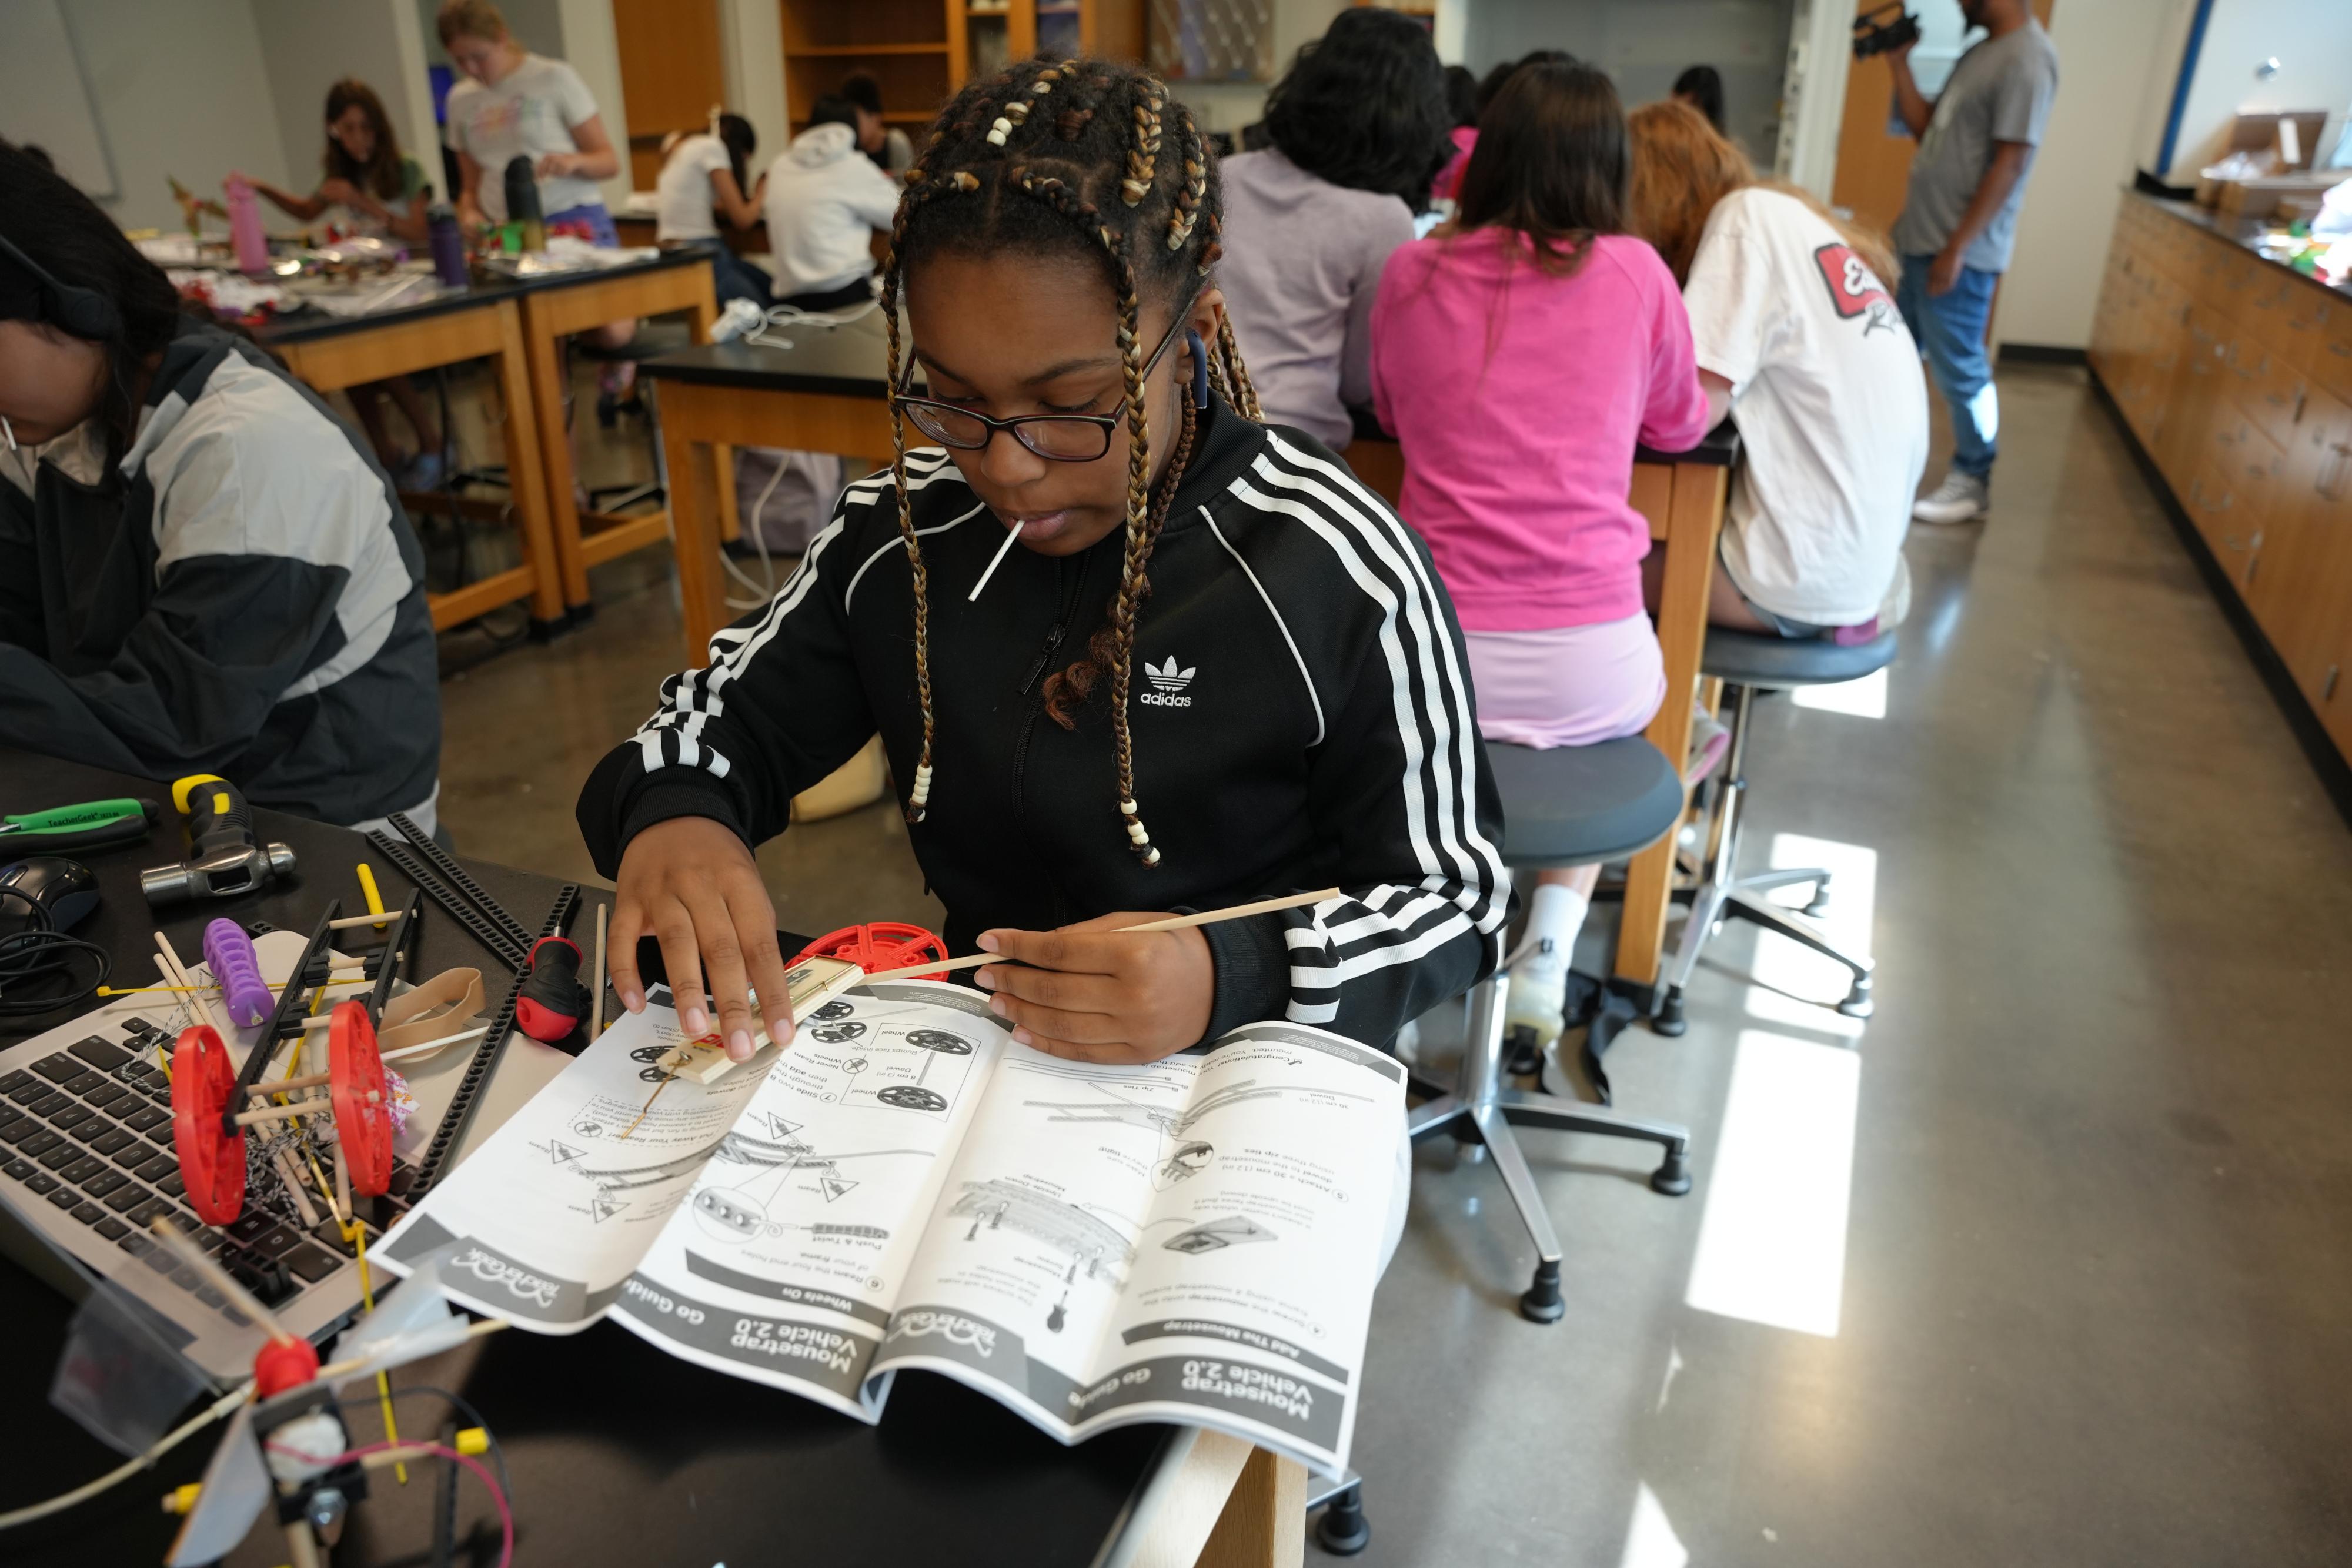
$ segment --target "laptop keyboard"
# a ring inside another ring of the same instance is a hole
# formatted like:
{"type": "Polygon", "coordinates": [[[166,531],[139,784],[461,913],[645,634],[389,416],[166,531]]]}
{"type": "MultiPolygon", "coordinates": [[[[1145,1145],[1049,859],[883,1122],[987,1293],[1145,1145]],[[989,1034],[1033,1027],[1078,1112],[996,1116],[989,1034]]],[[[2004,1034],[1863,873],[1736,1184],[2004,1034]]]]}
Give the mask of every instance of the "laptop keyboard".
{"type": "MultiPolygon", "coordinates": [[[[188,1207],[173,1148],[169,1080],[144,1057],[161,1058],[173,1042],[170,1034],[144,1019],[131,1019],[120,1042],[94,1035],[0,1078],[0,1174],[168,1279],[242,1328],[250,1321],[150,1234],[154,1219],[168,1217],[265,1305],[276,1310],[335,1272],[352,1253],[329,1215],[307,1231],[274,1175],[261,1192],[249,1184],[245,1211],[235,1224],[217,1228],[202,1224],[188,1207]]],[[[370,1243],[404,1211],[415,1167],[395,1159],[389,1197],[353,1200],[370,1243]]]]}

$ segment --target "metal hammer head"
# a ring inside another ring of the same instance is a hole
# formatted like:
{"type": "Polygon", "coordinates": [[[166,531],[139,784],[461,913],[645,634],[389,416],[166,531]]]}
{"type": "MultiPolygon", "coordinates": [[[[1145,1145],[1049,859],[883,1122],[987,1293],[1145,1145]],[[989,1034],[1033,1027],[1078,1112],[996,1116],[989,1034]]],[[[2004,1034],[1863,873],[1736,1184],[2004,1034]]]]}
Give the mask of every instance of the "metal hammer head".
{"type": "Polygon", "coordinates": [[[282,842],[265,845],[243,845],[220,850],[184,863],[151,869],[141,873],[141,887],[152,907],[159,907],[187,901],[236,896],[266,890],[278,879],[291,877],[297,865],[294,852],[282,842]]]}

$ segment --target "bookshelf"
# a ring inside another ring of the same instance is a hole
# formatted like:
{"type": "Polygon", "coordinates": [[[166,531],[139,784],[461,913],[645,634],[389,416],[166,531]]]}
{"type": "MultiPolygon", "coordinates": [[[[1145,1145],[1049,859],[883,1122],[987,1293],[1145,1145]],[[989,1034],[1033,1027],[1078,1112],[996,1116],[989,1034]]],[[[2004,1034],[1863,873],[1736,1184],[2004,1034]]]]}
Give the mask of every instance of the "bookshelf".
{"type": "Polygon", "coordinates": [[[1143,57],[1144,0],[779,0],[787,95],[796,131],[804,123],[803,110],[854,72],[866,70],[879,82],[888,122],[913,129],[929,123],[939,106],[972,76],[988,74],[1044,49],[1058,54],[1098,54],[1138,60],[1143,57]]]}

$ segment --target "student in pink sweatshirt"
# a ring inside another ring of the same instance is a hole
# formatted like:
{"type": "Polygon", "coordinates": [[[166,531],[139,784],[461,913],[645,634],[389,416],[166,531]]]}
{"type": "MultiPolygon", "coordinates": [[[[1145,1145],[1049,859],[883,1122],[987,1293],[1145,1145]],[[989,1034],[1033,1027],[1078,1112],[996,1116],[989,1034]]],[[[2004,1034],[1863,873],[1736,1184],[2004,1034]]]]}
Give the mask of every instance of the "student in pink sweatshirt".
{"type": "MultiPolygon", "coordinates": [[[[1485,737],[1539,747],[1586,745],[1642,731],[1665,691],[1662,656],[1643,604],[1641,563],[1650,549],[1647,524],[1628,500],[1636,444],[1677,451],[1696,444],[1708,423],[1686,316],[1674,278],[1651,246],[1623,232],[1630,160],[1623,111],[1607,76],[1582,65],[1541,63],[1518,69],[1483,115],[1453,223],[1397,251],[1384,272],[1372,318],[1371,377],[1377,413],[1402,442],[1407,470],[1400,511],[1424,539],[1461,616],[1485,737]]],[[[1541,872],[1509,988],[1508,1022],[1531,1029],[1547,1051],[1561,1031],[1567,967],[1599,868],[1541,872]]]]}

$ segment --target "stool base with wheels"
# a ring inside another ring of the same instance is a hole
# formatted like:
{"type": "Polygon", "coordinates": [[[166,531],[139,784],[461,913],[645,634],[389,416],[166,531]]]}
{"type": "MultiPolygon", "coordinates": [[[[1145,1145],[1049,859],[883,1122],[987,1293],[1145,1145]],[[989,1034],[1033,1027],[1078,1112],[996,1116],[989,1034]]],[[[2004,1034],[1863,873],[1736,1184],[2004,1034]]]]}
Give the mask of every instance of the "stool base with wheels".
{"type": "MultiPolygon", "coordinates": [[[[1507,974],[1497,972],[1473,989],[1462,1061],[1454,1090],[1414,1109],[1409,1114],[1409,1134],[1417,1143],[1444,1132],[1471,1146],[1474,1160],[1489,1153],[1538,1253],[1533,1281],[1519,1301],[1521,1314],[1538,1322],[1555,1322],[1565,1313],[1560,1287],[1561,1248],[1512,1127],[1528,1126],[1641,1140],[1660,1145],[1663,1159],[1649,1179],[1654,1191],[1677,1197],[1690,1190],[1687,1128],[1634,1117],[1604,1107],[1507,1088],[1501,1082],[1507,974]]],[[[1682,784],[1673,767],[1647,740],[1633,737],[1586,747],[1539,750],[1489,741],[1486,753],[1503,800],[1507,829],[1502,859],[1516,869],[1594,864],[1635,853],[1674,828],[1683,810],[1682,784]]]]}
{"type": "Polygon", "coordinates": [[[1692,893],[1689,915],[1665,971],[1653,1029],[1663,1035],[1680,1035],[1687,1029],[1683,994],[1706,941],[1725,919],[1739,918],[1775,931],[1844,966],[1851,973],[1850,989],[1835,1009],[1848,1017],[1865,1018],[1872,1014],[1874,961],[1843,950],[1804,917],[1822,915],[1830,900],[1831,873],[1823,868],[1780,869],[1741,877],[1730,875],[1738,853],[1740,810],[1747,789],[1745,754],[1756,691],[1841,683],[1872,674],[1892,661],[1896,637],[1890,632],[1865,644],[1843,645],[1822,639],[1783,639],[1709,627],[1701,672],[1723,680],[1731,701],[1730,736],[1698,882],[1692,893]],[[1809,884],[1812,894],[1801,912],[1764,896],[1774,890],[1809,884]]]}

